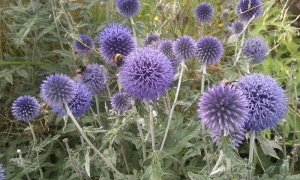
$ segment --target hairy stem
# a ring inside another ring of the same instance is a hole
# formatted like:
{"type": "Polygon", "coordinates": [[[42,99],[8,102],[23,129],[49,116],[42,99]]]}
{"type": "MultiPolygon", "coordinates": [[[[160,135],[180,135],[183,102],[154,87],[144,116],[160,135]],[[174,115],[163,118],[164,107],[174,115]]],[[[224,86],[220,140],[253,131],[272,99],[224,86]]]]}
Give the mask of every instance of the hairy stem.
{"type": "Polygon", "coordinates": [[[252,173],[253,157],[254,146],[255,140],[255,131],[252,131],[251,129],[250,134],[250,147],[249,152],[248,167],[248,175],[247,180],[251,180],[252,178],[252,173]]]}
{"type": "Polygon", "coordinates": [[[22,157],[22,153],[20,149],[18,149],[17,152],[19,156],[19,162],[21,166],[24,170],[24,174],[25,174],[28,180],[32,180],[31,179],[28,174],[26,168],[22,157]]]}
{"type": "Polygon", "coordinates": [[[224,158],[224,154],[222,150],[221,149],[219,157],[216,163],[209,176],[213,175],[214,173],[217,169],[221,163],[223,158],[224,158]]]}
{"type": "Polygon", "coordinates": [[[139,135],[141,139],[142,146],[143,160],[147,159],[146,158],[146,148],[144,134],[143,133],[141,124],[137,121],[137,126],[139,133],[139,135]]]}
{"type": "Polygon", "coordinates": [[[99,96],[95,95],[95,99],[97,114],[97,119],[101,127],[102,126],[103,126],[102,122],[101,121],[100,113],[99,102],[98,97],[99,96]]]}
{"type": "Polygon", "coordinates": [[[57,18],[55,13],[55,9],[54,2],[53,1],[55,0],[51,0],[52,13],[54,20],[54,21],[56,28],[57,32],[60,45],[62,50],[64,50],[64,49],[60,33],[57,22],[57,18]]]}
{"type": "Polygon", "coordinates": [[[66,138],[64,138],[63,141],[65,144],[69,157],[69,158],[71,162],[71,164],[79,178],[82,179],[82,177],[79,170],[76,165],[72,157],[72,154],[68,144],[68,139],[66,138]]]}
{"type": "Polygon", "coordinates": [[[29,120],[29,122],[30,130],[32,134],[34,142],[33,147],[34,151],[36,151],[37,163],[38,168],[41,178],[42,180],[43,178],[43,172],[40,165],[39,156],[39,147],[36,147],[37,141],[36,135],[35,135],[33,127],[30,122],[29,120]]]}
{"type": "Polygon", "coordinates": [[[153,107],[150,103],[149,105],[150,121],[150,131],[152,146],[152,150],[155,151],[155,138],[154,127],[153,112],[153,107]]]}
{"type": "Polygon", "coordinates": [[[138,45],[137,42],[137,38],[135,28],[135,24],[131,16],[130,19],[132,27],[134,37],[134,41],[136,46],[138,45]]]}
{"type": "Polygon", "coordinates": [[[121,148],[122,155],[125,163],[126,169],[128,174],[130,174],[130,170],[128,164],[125,152],[123,144],[122,134],[120,130],[119,132],[119,136],[121,148]]]}
{"type": "Polygon", "coordinates": [[[178,97],[181,84],[183,74],[184,66],[184,59],[181,63],[181,69],[180,71],[178,83],[175,96],[173,104],[170,111],[168,120],[166,129],[163,139],[160,149],[161,150],[163,149],[168,133],[170,127],[171,121],[173,114],[177,101],[178,97]]]}
{"type": "Polygon", "coordinates": [[[88,144],[100,158],[104,161],[106,165],[110,168],[117,174],[123,176],[114,166],[109,160],[105,158],[105,157],[91,142],[88,138],[87,136],[80,126],[70,110],[67,104],[65,104],[66,111],[68,115],[71,119],[81,135],[88,144]]]}

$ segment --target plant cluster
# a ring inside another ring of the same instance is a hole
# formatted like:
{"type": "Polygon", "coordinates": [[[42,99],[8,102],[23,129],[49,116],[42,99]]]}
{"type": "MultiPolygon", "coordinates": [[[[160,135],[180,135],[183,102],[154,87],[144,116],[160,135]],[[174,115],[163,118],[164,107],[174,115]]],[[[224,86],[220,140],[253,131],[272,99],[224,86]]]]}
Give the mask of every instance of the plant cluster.
{"type": "Polygon", "coordinates": [[[117,0],[113,1],[92,0],[82,1],[47,1],[34,0],[11,2],[0,12],[5,25],[7,38],[12,40],[11,49],[6,49],[1,53],[0,70],[1,89],[0,99],[7,114],[2,115],[8,120],[0,122],[1,141],[0,160],[0,179],[152,179],[260,179],[297,179],[300,165],[297,161],[300,143],[299,122],[298,82],[300,78],[299,65],[296,60],[300,58],[300,40],[294,40],[299,34],[299,28],[291,26],[299,17],[288,17],[288,3],[281,4],[276,1],[244,0],[220,2],[164,1],[117,0]]]}

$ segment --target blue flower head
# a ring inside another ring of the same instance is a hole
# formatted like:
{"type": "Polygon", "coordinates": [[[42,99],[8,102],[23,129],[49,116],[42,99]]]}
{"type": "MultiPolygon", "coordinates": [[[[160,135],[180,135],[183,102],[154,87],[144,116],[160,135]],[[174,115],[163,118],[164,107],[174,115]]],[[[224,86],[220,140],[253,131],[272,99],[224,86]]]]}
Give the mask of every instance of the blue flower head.
{"type": "Polygon", "coordinates": [[[139,0],[115,0],[116,4],[117,10],[122,16],[129,18],[135,16],[138,12],[140,8],[140,4],[139,0]]]}
{"type": "Polygon", "coordinates": [[[131,101],[130,97],[123,92],[119,92],[115,94],[114,94],[111,99],[111,104],[113,109],[116,111],[121,113],[127,110],[131,107],[131,101]]]}
{"type": "Polygon", "coordinates": [[[204,23],[206,23],[210,22],[213,18],[214,13],[214,9],[212,5],[211,4],[206,2],[203,2],[199,4],[198,5],[195,10],[194,15],[197,21],[204,23]]]}
{"type": "Polygon", "coordinates": [[[84,34],[80,34],[80,38],[79,40],[75,40],[73,44],[75,51],[79,53],[80,54],[86,55],[87,54],[91,52],[94,46],[93,41],[89,36],[84,34]]]}
{"type": "Polygon", "coordinates": [[[144,44],[144,46],[154,45],[156,43],[160,40],[159,36],[157,35],[150,35],[145,39],[144,44]]]}
{"type": "Polygon", "coordinates": [[[120,74],[120,82],[125,92],[131,96],[136,99],[149,101],[152,100],[156,100],[161,95],[165,93],[167,89],[173,81],[173,69],[171,63],[165,55],[157,50],[149,47],[147,48],[139,48],[134,51],[127,56],[124,64],[120,69],[119,76],[120,74]]]}
{"type": "Polygon", "coordinates": [[[199,116],[202,120],[202,122],[208,129],[220,132],[223,135],[227,135],[243,128],[244,127],[244,123],[248,116],[248,101],[241,91],[236,90],[236,88],[228,84],[229,85],[220,84],[211,88],[201,96],[198,103],[198,107],[197,113],[198,111],[199,116]]]}
{"type": "Polygon", "coordinates": [[[173,46],[173,41],[169,40],[165,40],[161,41],[158,47],[158,50],[168,57],[168,58],[171,62],[174,69],[174,72],[177,72],[175,71],[179,64],[181,63],[182,59],[177,57],[174,55],[173,46]]]}
{"type": "Polygon", "coordinates": [[[78,79],[78,82],[85,84],[91,93],[92,92],[93,94],[97,94],[101,93],[106,90],[106,83],[110,82],[109,81],[109,77],[107,71],[104,67],[100,67],[100,65],[95,63],[87,65],[82,73],[82,77],[81,75],[78,79]]]}
{"type": "MultiPolygon", "coordinates": [[[[243,127],[240,127],[240,129],[236,129],[234,132],[230,132],[228,135],[232,146],[237,147],[239,147],[242,142],[245,138],[245,131],[243,127]]],[[[225,136],[224,135],[222,131],[216,130],[212,129],[214,130],[211,130],[212,138],[213,138],[215,143],[219,146],[220,144],[221,138],[225,136]]]]}
{"type": "Polygon", "coordinates": [[[231,31],[235,34],[239,34],[243,31],[244,27],[244,24],[240,21],[236,21],[234,22],[230,25],[231,27],[230,26],[231,31]]]}
{"type": "Polygon", "coordinates": [[[274,127],[278,124],[280,119],[283,118],[287,110],[287,100],[284,91],[276,81],[275,79],[269,76],[265,76],[261,74],[254,73],[246,76],[241,77],[236,83],[236,87],[241,90],[248,100],[249,104],[248,109],[250,110],[249,115],[245,123],[245,129],[250,130],[260,131],[269,128],[274,127]]]}
{"type": "Polygon", "coordinates": [[[64,103],[67,103],[71,101],[75,96],[75,82],[68,77],[68,76],[61,74],[53,74],[46,77],[46,78],[41,85],[40,90],[41,88],[41,95],[44,101],[48,103],[49,105],[54,106],[63,106],[64,103]]]}
{"type": "Polygon", "coordinates": [[[4,171],[1,164],[0,165],[0,180],[4,180],[4,171]]]}
{"type": "Polygon", "coordinates": [[[217,38],[213,36],[203,36],[197,41],[196,50],[196,56],[200,63],[208,65],[214,64],[220,60],[223,54],[223,46],[221,41],[217,38]]]}
{"type": "Polygon", "coordinates": [[[114,65],[116,64],[113,60],[113,56],[116,54],[121,54],[125,56],[127,56],[130,52],[134,50],[135,46],[134,42],[131,35],[131,30],[124,26],[120,24],[111,24],[102,31],[99,34],[98,40],[100,48],[101,55],[103,56],[105,61],[109,63],[114,65]]]}
{"type": "MultiPolygon", "coordinates": [[[[89,108],[91,104],[92,99],[92,95],[93,95],[85,85],[77,82],[76,84],[75,82],[75,92],[76,90],[75,98],[73,98],[73,100],[68,103],[68,107],[69,107],[72,113],[75,117],[78,117],[86,112],[89,108]]],[[[60,115],[64,115],[66,113],[62,106],[60,107],[56,106],[52,108],[60,115]]]]}
{"type": "Polygon", "coordinates": [[[267,42],[261,37],[255,36],[247,39],[245,41],[243,49],[243,54],[250,58],[251,58],[251,63],[254,64],[260,63],[264,60],[266,59],[267,54],[269,50],[267,42]]]}
{"type": "Polygon", "coordinates": [[[174,43],[173,49],[176,57],[178,57],[182,59],[189,59],[191,58],[195,55],[196,47],[195,41],[189,36],[185,35],[183,36],[178,38],[174,43]]]}
{"type": "Polygon", "coordinates": [[[13,103],[12,106],[12,113],[15,118],[22,121],[28,121],[33,119],[38,116],[40,109],[38,101],[35,98],[28,95],[18,97],[13,103]]]}
{"type": "Polygon", "coordinates": [[[262,0],[239,0],[236,6],[236,12],[240,19],[245,21],[249,21],[254,16],[253,20],[257,19],[262,14],[263,10],[263,5],[261,1],[262,0]]]}

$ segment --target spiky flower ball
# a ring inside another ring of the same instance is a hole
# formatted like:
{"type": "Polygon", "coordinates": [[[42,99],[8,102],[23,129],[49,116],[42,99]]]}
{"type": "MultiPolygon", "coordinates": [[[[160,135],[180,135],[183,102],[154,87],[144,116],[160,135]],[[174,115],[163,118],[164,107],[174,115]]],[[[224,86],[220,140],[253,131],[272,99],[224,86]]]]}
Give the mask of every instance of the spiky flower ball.
{"type": "Polygon", "coordinates": [[[200,101],[198,103],[198,107],[199,107],[197,111],[204,125],[211,130],[219,131],[221,135],[226,135],[240,129],[244,127],[244,123],[247,118],[248,114],[248,101],[241,91],[236,90],[234,86],[221,84],[211,88],[200,97],[200,101]]]}
{"type": "Polygon", "coordinates": [[[195,55],[196,47],[195,41],[189,36],[185,35],[183,36],[178,38],[174,43],[173,49],[174,49],[175,56],[180,58],[183,59],[189,59],[191,58],[195,55]]]}
{"type": "Polygon", "coordinates": [[[104,67],[100,67],[100,65],[95,63],[87,65],[82,73],[82,76],[79,76],[78,81],[79,82],[85,84],[89,90],[91,92],[94,94],[98,94],[104,92],[102,91],[106,90],[106,84],[109,80],[109,77],[107,71],[104,67]]]}
{"type": "Polygon", "coordinates": [[[86,55],[87,54],[91,52],[94,46],[93,41],[88,35],[84,34],[80,34],[80,38],[79,40],[75,40],[73,44],[75,51],[79,53],[80,54],[86,55]]]}
{"type": "Polygon", "coordinates": [[[269,76],[265,76],[261,74],[254,73],[246,76],[241,77],[236,83],[236,87],[243,92],[243,93],[247,98],[250,104],[248,108],[250,108],[249,117],[245,123],[245,129],[250,130],[260,131],[269,128],[274,127],[278,124],[280,119],[283,118],[287,110],[287,100],[284,91],[276,81],[275,79],[269,76]]]}
{"type": "Polygon", "coordinates": [[[244,24],[240,21],[236,21],[232,23],[231,23],[230,27],[231,31],[235,34],[239,34],[243,31],[244,27],[244,24]]]}
{"type": "Polygon", "coordinates": [[[144,44],[144,46],[154,45],[156,43],[160,40],[159,36],[157,35],[150,35],[145,39],[144,44]]]}
{"type": "Polygon", "coordinates": [[[125,93],[123,92],[119,92],[115,94],[114,94],[111,99],[111,104],[113,109],[116,111],[121,113],[129,109],[131,105],[131,101],[129,96],[125,93]]]}
{"type": "Polygon", "coordinates": [[[256,36],[246,39],[245,41],[242,53],[251,59],[251,63],[254,64],[262,62],[266,57],[269,50],[267,42],[261,37],[256,36]]]}
{"type": "Polygon", "coordinates": [[[158,47],[158,50],[168,57],[168,58],[171,62],[174,69],[174,73],[176,69],[180,63],[181,63],[182,59],[177,57],[174,55],[173,46],[173,41],[169,40],[164,40],[162,41],[161,41],[158,47]]]}
{"type": "Polygon", "coordinates": [[[253,17],[254,17],[253,20],[257,19],[262,14],[263,10],[263,5],[261,1],[262,0],[239,0],[236,6],[236,12],[238,16],[241,20],[248,21],[253,17]]]}
{"type": "Polygon", "coordinates": [[[157,50],[150,48],[138,48],[127,56],[124,64],[120,69],[119,76],[120,74],[120,82],[125,92],[136,99],[143,100],[156,100],[161,95],[165,93],[167,89],[173,81],[173,69],[171,63],[166,56],[157,50]]]}
{"type": "Polygon", "coordinates": [[[38,116],[40,109],[39,104],[36,98],[33,97],[28,95],[18,97],[13,103],[12,106],[12,113],[15,118],[22,121],[28,121],[33,119],[38,116]]]}
{"type": "Polygon", "coordinates": [[[4,180],[4,171],[2,167],[2,164],[0,164],[0,180],[4,180]]]}
{"type": "Polygon", "coordinates": [[[211,4],[206,2],[203,2],[199,4],[198,5],[195,10],[194,15],[197,21],[204,23],[206,23],[212,20],[213,18],[214,13],[214,9],[212,5],[211,4]]]}
{"type": "Polygon", "coordinates": [[[100,48],[101,55],[103,56],[105,61],[111,64],[116,65],[116,64],[113,60],[113,55],[117,54],[121,54],[125,56],[127,56],[130,52],[134,50],[135,46],[134,42],[131,35],[131,30],[124,26],[120,24],[111,24],[102,31],[99,34],[98,40],[100,48]]]}
{"type": "Polygon", "coordinates": [[[140,4],[139,0],[115,0],[116,4],[117,10],[122,16],[129,18],[135,16],[138,12],[140,8],[140,4]]]}
{"type": "Polygon", "coordinates": [[[203,36],[197,41],[196,50],[196,56],[200,63],[208,65],[213,64],[219,61],[221,58],[223,54],[223,47],[222,43],[218,38],[211,36],[203,36]]]}
{"type": "MultiPolygon", "coordinates": [[[[93,95],[86,86],[86,85],[77,82],[76,84],[75,82],[75,89],[76,93],[74,98],[67,104],[70,109],[72,113],[75,117],[78,117],[86,112],[89,108],[91,104],[92,99],[92,95],[93,95]]],[[[63,115],[65,114],[63,107],[55,107],[53,108],[58,114],[63,115]]]]}
{"type": "MultiPolygon", "coordinates": [[[[228,134],[230,141],[231,145],[235,147],[239,147],[242,142],[245,138],[245,131],[243,127],[239,128],[241,129],[237,129],[233,132],[231,132],[228,134]]],[[[212,129],[214,130],[211,130],[212,138],[213,138],[215,143],[219,146],[221,142],[220,142],[221,140],[224,136],[223,132],[222,132],[217,129],[216,130],[212,129]]]]}
{"type": "Polygon", "coordinates": [[[41,85],[40,89],[43,100],[52,106],[63,106],[64,103],[68,103],[69,102],[75,97],[75,82],[68,77],[68,76],[61,74],[53,74],[46,77],[46,78],[41,85]]]}

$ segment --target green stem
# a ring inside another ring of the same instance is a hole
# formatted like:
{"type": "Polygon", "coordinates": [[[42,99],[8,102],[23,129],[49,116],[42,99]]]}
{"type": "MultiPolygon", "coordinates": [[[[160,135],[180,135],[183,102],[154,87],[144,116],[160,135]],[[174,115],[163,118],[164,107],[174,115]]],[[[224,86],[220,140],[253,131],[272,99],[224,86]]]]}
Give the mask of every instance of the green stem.
{"type": "Polygon", "coordinates": [[[152,146],[152,150],[155,151],[155,137],[154,128],[153,113],[153,107],[150,103],[149,106],[150,120],[150,131],[152,146]]]}
{"type": "Polygon", "coordinates": [[[64,50],[64,49],[60,33],[57,22],[57,18],[55,14],[55,9],[54,2],[53,1],[55,0],[51,0],[52,13],[54,20],[54,21],[56,28],[57,32],[60,45],[62,50],[64,50]]]}
{"type": "Polygon", "coordinates": [[[88,144],[100,158],[104,161],[106,165],[110,168],[117,174],[121,176],[123,176],[114,166],[109,160],[105,158],[105,157],[91,142],[88,138],[87,136],[80,126],[70,110],[67,104],[65,104],[66,111],[68,115],[71,119],[81,135],[88,144]]]}
{"type": "Polygon", "coordinates": [[[24,172],[28,180],[32,180],[31,179],[28,174],[26,168],[22,157],[22,153],[20,149],[18,149],[17,152],[19,155],[20,164],[21,166],[24,170],[24,172]]]}
{"type": "Polygon", "coordinates": [[[137,38],[135,28],[135,24],[131,16],[130,19],[132,27],[134,37],[134,41],[136,46],[138,45],[137,42],[137,38]]]}
{"type": "Polygon", "coordinates": [[[253,157],[254,146],[255,138],[255,131],[252,131],[251,129],[250,134],[250,146],[249,153],[248,168],[248,175],[247,180],[251,180],[252,178],[252,173],[253,157]]]}
{"type": "Polygon", "coordinates": [[[99,103],[98,96],[97,95],[93,96],[95,97],[96,108],[97,112],[97,119],[100,125],[100,126],[104,126],[103,125],[101,121],[100,112],[99,103]]]}
{"type": "Polygon", "coordinates": [[[75,164],[74,159],[73,161],[72,154],[70,148],[68,144],[68,139],[66,138],[64,138],[63,141],[65,144],[69,157],[70,161],[71,161],[71,165],[72,165],[76,173],[81,180],[82,178],[82,177],[79,170],[75,164]]]}
{"type": "Polygon", "coordinates": [[[170,127],[171,121],[173,114],[177,101],[179,94],[179,92],[181,84],[184,68],[184,59],[181,63],[181,69],[180,71],[178,83],[175,96],[173,104],[169,114],[169,116],[166,129],[163,139],[160,149],[161,150],[163,149],[168,133],[170,127]]]}
{"type": "Polygon", "coordinates": [[[34,151],[36,151],[37,160],[37,164],[41,178],[42,180],[43,178],[43,172],[40,165],[39,156],[39,147],[36,147],[37,141],[36,135],[35,135],[33,127],[30,122],[29,120],[28,124],[29,123],[31,133],[32,133],[34,144],[33,142],[33,147],[34,151]]]}
{"type": "Polygon", "coordinates": [[[219,157],[216,163],[209,176],[213,175],[214,173],[215,175],[215,172],[221,163],[224,157],[224,154],[222,150],[221,149],[219,157]]]}

